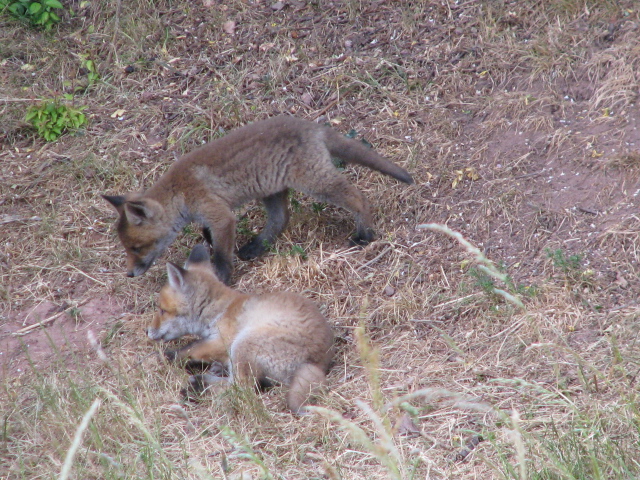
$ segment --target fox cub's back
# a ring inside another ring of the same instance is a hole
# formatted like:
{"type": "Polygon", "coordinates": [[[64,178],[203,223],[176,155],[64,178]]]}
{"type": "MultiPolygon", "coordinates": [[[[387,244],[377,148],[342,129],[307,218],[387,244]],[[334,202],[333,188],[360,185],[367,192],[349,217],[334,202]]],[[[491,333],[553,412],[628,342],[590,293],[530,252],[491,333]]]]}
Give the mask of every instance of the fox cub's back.
{"type": "Polygon", "coordinates": [[[238,337],[243,337],[243,342],[255,344],[255,349],[248,354],[269,371],[272,378],[284,384],[289,384],[297,368],[302,364],[313,363],[327,371],[331,357],[330,353],[333,337],[330,326],[313,301],[294,293],[286,292],[278,292],[251,297],[245,303],[245,308],[238,318],[239,324],[246,325],[238,332],[238,337]]]}

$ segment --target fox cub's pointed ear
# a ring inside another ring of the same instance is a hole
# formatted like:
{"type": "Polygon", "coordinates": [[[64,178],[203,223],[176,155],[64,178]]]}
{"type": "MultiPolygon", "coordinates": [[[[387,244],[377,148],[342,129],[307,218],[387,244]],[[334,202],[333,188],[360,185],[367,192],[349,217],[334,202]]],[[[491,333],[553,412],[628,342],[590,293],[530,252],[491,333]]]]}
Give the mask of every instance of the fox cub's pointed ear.
{"type": "Polygon", "coordinates": [[[143,200],[138,201],[129,201],[124,204],[124,212],[127,219],[132,225],[140,225],[143,223],[153,219],[155,214],[152,205],[143,200]]]}
{"type": "Polygon", "coordinates": [[[215,271],[211,263],[209,250],[206,246],[202,244],[197,244],[193,249],[190,254],[190,255],[185,264],[185,268],[188,270],[195,269],[212,273],[215,277],[215,271]]]}
{"type": "Polygon", "coordinates": [[[184,269],[170,262],[166,262],[169,285],[173,288],[177,290],[183,290],[185,285],[185,280],[184,275],[186,272],[184,269]]]}
{"type": "Polygon", "coordinates": [[[205,264],[210,264],[210,259],[209,252],[206,246],[202,244],[197,244],[192,250],[188,258],[187,263],[189,265],[207,263],[205,264]]]}
{"type": "Polygon", "coordinates": [[[118,213],[121,213],[123,204],[126,202],[126,198],[123,196],[118,196],[102,195],[103,198],[107,201],[115,208],[118,213]]]}

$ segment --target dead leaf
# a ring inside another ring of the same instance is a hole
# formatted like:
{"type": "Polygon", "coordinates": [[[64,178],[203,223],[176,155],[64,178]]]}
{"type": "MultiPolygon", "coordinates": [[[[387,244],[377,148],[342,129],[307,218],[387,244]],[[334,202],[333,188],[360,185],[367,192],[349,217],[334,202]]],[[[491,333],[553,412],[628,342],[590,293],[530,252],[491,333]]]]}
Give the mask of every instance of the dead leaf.
{"type": "Polygon", "coordinates": [[[224,22],[222,27],[224,32],[228,34],[229,35],[233,35],[235,34],[236,22],[232,20],[227,20],[229,21],[224,22]]]}
{"type": "Polygon", "coordinates": [[[461,450],[453,457],[456,462],[461,462],[465,460],[468,456],[475,448],[481,442],[484,440],[482,436],[478,435],[474,435],[467,440],[465,447],[461,450]]]}
{"type": "Polygon", "coordinates": [[[271,9],[275,11],[279,11],[283,9],[285,5],[283,2],[279,1],[271,5],[271,9]]]}
{"type": "Polygon", "coordinates": [[[627,288],[628,284],[628,282],[620,272],[616,272],[616,279],[614,283],[615,283],[621,287],[622,288],[627,288]]]}
{"type": "Polygon", "coordinates": [[[126,112],[127,111],[123,109],[119,109],[110,115],[112,119],[113,118],[122,117],[126,112]]]}
{"type": "Polygon", "coordinates": [[[413,436],[420,435],[421,433],[420,429],[416,426],[409,414],[405,412],[398,420],[395,425],[395,429],[398,435],[413,436]]]}
{"type": "Polygon", "coordinates": [[[301,96],[301,100],[305,105],[310,106],[312,105],[313,101],[313,97],[307,92],[306,92],[301,96]]]}
{"type": "Polygon", "coordinates": [[[266,52],[273,48],[275,45],[275,43],[269,42],[265,43],[264,43],[259,46],[259,50],[262,52],[266,52]]]}

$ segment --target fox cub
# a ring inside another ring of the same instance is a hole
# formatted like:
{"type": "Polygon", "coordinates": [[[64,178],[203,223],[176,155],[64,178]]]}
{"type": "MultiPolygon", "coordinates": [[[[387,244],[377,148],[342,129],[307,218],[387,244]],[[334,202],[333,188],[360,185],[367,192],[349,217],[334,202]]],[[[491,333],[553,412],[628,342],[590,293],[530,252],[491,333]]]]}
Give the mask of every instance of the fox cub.
{"type": "Polygon", "coordinates": [[[288,116],[280,116],[248,125],[187,154],[174,163],[155,185],[143,193],[132,193],[122,196],[103,196],[119,213],[117,232],[127,254],[128,277],[142,275],[175,239],[186,224],[193,221],[202,224],[204,237],[213,248],[213,262],[220,280],[229,285],[231,273],[236,221],[233,209],[253,199],[261,199],[266,207],[267,221],[261,232],[237,252],[240,259],[247,260],[260,256],[284,229],[289,221],[287,193],[291,188],[346,209],[355,215],[356,233],[352,240],[357,244],[365,244],[374,239],[373,223],[368,201],[333,165],[331,157],[363,165],[409,184],[414,181],[409,173],[358,141],[349,139],[325,126],[288,116]]]}
{"type": "Polygon", "coordinates": [[[159,309],[146,333],[154,341],[172,341],[186,335],[194,335],[201,338],[180,349],[166,351],[167,357],[172,360],[189,359],[204,362],[219,362],[226,366],[230,377],[221,377],[211,373],[190,377],[190,389],[201,390],[212,384],[223,381],[270,386],[274,382],[288,386],[287,403],[292,412],[299,414],[304,412],[304,403],[325,380],[333,350],[333,335],[329,324],[312,301],[294,293],[280,292],[261,295],[243,294],[224,285],[217,277],[211,265],[207,248],[199,244],[192,251],[183,269],[167,262],[168,282],[159,293],[159,309]]]}

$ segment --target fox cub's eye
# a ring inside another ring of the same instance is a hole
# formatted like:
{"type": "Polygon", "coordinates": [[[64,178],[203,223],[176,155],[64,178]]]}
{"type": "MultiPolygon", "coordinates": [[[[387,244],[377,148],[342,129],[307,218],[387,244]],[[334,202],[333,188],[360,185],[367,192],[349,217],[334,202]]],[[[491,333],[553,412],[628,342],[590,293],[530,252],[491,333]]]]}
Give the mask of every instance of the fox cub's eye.
{"type": "Polygon", "coordinates": [[[134,254],[140,254],[142,250],[143,249],[139,246],[135,246],[137,247],[132,247],[131,250],[134,254]]]}
{"type": "Polygon", "coordinates": [[[164,315],[166,312],[167,311],[161,308],[159,308],[159,311],[160,315],[164,315]]]}

